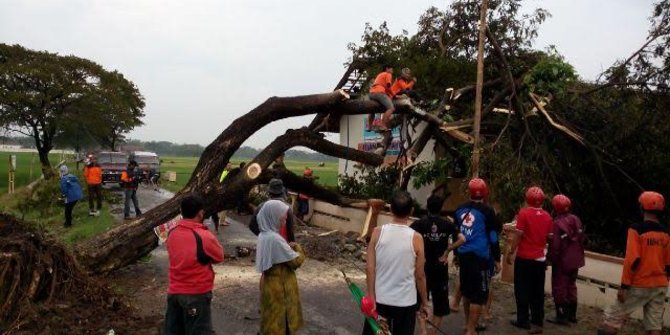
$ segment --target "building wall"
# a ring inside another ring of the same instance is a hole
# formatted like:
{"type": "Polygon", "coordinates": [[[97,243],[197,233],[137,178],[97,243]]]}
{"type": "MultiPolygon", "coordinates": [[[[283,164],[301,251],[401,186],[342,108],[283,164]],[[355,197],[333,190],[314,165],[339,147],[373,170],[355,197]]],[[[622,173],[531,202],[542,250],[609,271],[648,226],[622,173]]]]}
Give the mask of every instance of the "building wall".
{"type": "MultiPolygon", "coordinates": [[[[343,116],[340,121],[340,144],[355,149],[364,149],[366,140],[364,134],[364,126],[368,115],[350,115],[348,116],[343,116]]],[[[408,190],[423,207],[427,198],[435,186],[432,184],[417,189],[412,186],[412,180],[409,185],[408,190]]],[[[353,175],[357,168],[357,162],[344,159],[340,159],[339,164],[338,173],[342,175],[353,175]]],[[[431,161],[435,159],[435,154],[434,150],[435,144],[434,140],[430,140],[422,152],[417,159],[417,161],[431,161]]],[[[428,125],[422,121],[416,128],[416,133],[410,127],[410,137],[414,138],[419,133],[428,125]]],[[[386,155],[386,162],[395,162],[396,156],[386,155]]]]}

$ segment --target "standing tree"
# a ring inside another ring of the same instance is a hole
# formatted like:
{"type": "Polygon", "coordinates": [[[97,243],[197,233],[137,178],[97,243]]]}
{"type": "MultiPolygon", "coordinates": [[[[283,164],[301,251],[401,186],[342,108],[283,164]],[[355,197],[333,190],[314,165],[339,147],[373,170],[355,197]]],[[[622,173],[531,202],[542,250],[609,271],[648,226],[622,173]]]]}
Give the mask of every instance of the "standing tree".
{"type": "MultiPolygon", "coordinates": [[[[0,123],[8,129],[32,137],[35,142],[44,175],[49,178],[52,174],[49,153],[54,147],[56,138],[66,129],[71,129],[73,125],[98,125],[105,124],[109,128],[110,124],[116,127],[116,134],[126,132],[129,126],[137,125],[142,114],[144,104],[141,96],[133,84],[116,72],[107,72],[99,65],[91,61],[73,56],[62,56],[52,53],[29,50],[18,45],[12,46],[0,43],[0,123]],[[124,115],[113,122],[109,119],[116,113],[124,115]],[[133,117],[124,116],[129,112],[133,117]]],[[[90,127],[99,132],[102,126],[90,127]]]]}

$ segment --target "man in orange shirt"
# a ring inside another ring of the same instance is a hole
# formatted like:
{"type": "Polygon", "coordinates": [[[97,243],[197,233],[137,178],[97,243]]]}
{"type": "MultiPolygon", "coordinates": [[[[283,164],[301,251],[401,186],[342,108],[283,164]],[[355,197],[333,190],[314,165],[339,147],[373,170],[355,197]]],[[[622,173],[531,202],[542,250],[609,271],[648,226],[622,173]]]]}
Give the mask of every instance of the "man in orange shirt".
{"type": "MultiPolygon", "coordinates": [[[[393,79],[392,77],[393,69],[392,65],[384,65],[384,71],[378,74],[369,90],[369,97],[370,99],[379,103],[386,109],[382,117],[382,124],[379,129],[382,131],[388,130],[388,121],[395,110],[392,100],[393,93],[391,90],[393,79]]],[[[371,130],[374,119],[374,114],[368,114],[368,123],[367,127],[369,132],[371,130]]]]}
{"type": "Polygon", "coordinates": [[[95,156],[92,154],[86,158],[86,165],[84,169],[84,176],[87,184],[87,188],[89,204],[89,216],[99,216],[102,203],[102,196],[101,192],[102,188],[102,170],[95,156]],[[94,201],[97,206],[94,207],[94,201]]]}
{"type": "Polygon", "coordinates": [[[616,334],[630,314],[636,310],[642,308],[644,313],[643,324],[648,335],[661,335],[663,326],[663,316],[665,308],[665,301],[670,271],[670,236],[665,227],[660,224],[660,217],[665,209],[665,201],[663,196],[656,192],[645,191],[641,194],[638,200],[643,214],[643,222],[632,224],[628,230],[626,250],[621,281],[621,287],[618,292],[616,302],[605,310],[603,324],[598,331],[598,335],[609,335],[616,334]]]}
{"type": "Polygon", "coordinates": [[[392,99],[399,95],[407,94],[405,95],[411,95],[412,89],[416,83],[416,77],[413,77],[410,68],[403,68],[401,71],[401,77],[397,78],[391,87],[392,95],[392,99]]]}

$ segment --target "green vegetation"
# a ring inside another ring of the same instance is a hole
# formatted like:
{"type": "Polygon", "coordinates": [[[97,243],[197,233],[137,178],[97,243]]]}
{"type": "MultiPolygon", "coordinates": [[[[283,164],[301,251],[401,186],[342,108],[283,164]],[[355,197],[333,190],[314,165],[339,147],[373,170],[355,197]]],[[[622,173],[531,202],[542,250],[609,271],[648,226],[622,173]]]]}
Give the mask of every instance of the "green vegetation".
{"type": "MultiPolygon", "coordinates": [[[[59,182],[57,178],[46,181],[41,181],[31,190],[25,187],[18,189],[16,193],[11,195],[7,194],[0,196],[0,211],[14,215],[38,226],[68,244],[72,244],[99,234],[111,228],[113,224],[113,218],[109,210],[108,202],[103,202],[103,207],[99,217],[88,217],[88,204],[85,191],[83,199],[75,206],[73,213],[73,226],[69,228],[63,228],[64,216],[64,206],[60,198],[59,182]]],[[[105,197],[109,198],[108,194],[104,191],[105,197]]],[[[81,182],[83,177],[79,176],[81,182]]]]}
{"type": "MultiPolygon", "coordinates": [[[[0,194],[5,194],[8,190],[8,173],[9,167],[8,163],[10,155],[16,155],[17,170],[15,173],[15,188],[17,189],[27,185],[41,176],[41,165],[37,153],[18,153],[0,152],[0,194]]],[[[61,154],[53,153],[50,156],[50,160],[55,163],[61,162],[61,154]]]]}
{"type": "MultiPolygon", "coordinates": [[[[175,192],[181,189],[186,184],[197,164],[199,158],[189,157],[162,157],[161,171],[165,176],[168,170],[177,172],[177,182],[168,182],[165,178],[161,182],[161,186],[171,191],[175,192]]],[[[292,161],[286,160],[285,163],[287,168],[297,174],[302,175],[304,167],[310,167],[314,172],[315,176],[319,177],[316,182],[326,186],[337,186],[338,166],[337,161],[327,161],[323,167],[318,167],[318,162],[312,161],[292,161]]],[[[233,158],[231,161],[233,167],[239,166],[239,164],[242,160],[233,158]]]]}

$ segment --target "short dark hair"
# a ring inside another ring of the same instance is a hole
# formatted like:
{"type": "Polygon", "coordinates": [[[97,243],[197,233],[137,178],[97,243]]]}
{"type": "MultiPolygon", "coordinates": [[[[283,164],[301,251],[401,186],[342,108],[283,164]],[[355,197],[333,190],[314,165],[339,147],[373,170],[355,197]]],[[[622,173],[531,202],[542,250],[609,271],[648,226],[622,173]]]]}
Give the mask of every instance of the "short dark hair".
{"type": "Polygon", "coordinates": [[[385,64],[383,68],[384,70],[385,71],[390,68],[393,68],[393,65],[387,64],[385,64]]]}
{"type": "Polygon", "coordinates": [[[438,214],[441,212],[445,199],[442,197],[438,195],[432,195],[427,199],[427,203],[426,207],[429,213],[432,214],[438,214]]]}
{"type": "Polygon", "coordinates": [[[408,217],[412,213],[413,205],[413,200],[411,196],[408,192],[404,191],[398,191],[391,197],[391,211],[395,216],[402,217],[408,217]]]}
{"type": "Polygon", "coordinates": [[[185,197],[181,202],[181,213],[183,218],[190,219],[194,218],[200,210],[204,209],[204,202],[200,196],[195,194],[192,194],[185,197]]]}

